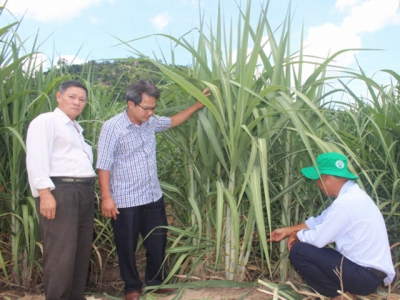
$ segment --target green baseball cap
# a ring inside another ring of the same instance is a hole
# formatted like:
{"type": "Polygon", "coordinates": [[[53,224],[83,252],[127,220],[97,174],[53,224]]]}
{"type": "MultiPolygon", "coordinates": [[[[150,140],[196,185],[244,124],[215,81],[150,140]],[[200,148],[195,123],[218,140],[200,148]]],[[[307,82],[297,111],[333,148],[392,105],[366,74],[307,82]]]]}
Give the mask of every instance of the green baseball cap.
{"type": "Polygon", "coordinates": [[[339,153],[333,152],[329,152],[321,154],[317,157],[316,163],[316,167],[313,166],[304,168],[301,171],[304,176],[312,180],[316,180],[320,178],[320,175],[330,175],[354,180],[359,178],[358,176],[351,173],[348,169],[348,164],[347,160],[345,156],[339,153]]]}

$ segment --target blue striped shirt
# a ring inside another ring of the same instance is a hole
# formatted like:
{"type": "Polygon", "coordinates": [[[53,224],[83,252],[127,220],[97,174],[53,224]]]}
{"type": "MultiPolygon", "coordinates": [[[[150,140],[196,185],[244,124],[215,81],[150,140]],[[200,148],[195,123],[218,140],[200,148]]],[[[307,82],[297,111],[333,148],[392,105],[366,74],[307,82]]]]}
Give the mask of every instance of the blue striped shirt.
{"type": "Polygon", "coordinates": [[[130,121],[125,111],[103,123],[101,130],[98,145],[98,155],[96,167],[98,169],[110,171],[110,188],[111,194],[118,208],[123,208],[144,205],[155,201],[161,198],[162,192],[158,178],[156,159],[156,142],[155,133],[167,130],[171,125],[171,119],[167,117],[152,116],[148,121],[144,122],[140,125],[134,124],[130,121]]]}
{"type": "Polygon", "coordinates": [[[395,275],[385,222],[379,209],[369,196],[361,189],[357,183],[350,180],[343,185],[338,196],[329,207],[322,212],[319,216],[310,218],[306,220],[306,224],[310,230],[302,230],[297,233],[299,240],[321,248],[334,241],[337,250],[348,259],[361,266],[377,269],[387,274],[387,276],[384,280],[386,284],[391,283],[395,275]]]}

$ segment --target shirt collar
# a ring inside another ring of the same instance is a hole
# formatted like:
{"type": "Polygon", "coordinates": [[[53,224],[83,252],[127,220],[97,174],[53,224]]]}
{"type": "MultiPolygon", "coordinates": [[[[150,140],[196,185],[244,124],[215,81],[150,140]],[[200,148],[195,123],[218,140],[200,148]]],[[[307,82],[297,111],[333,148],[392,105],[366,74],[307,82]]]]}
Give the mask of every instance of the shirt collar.
{"type": "Polygon", "coordinates": [[[130,125],[134,125],[133,124],[130,120],[127,114],[127,112],[128,111],[124,110],[123,115],[123,123],[124,127],[128,128],[130,125]]]}
{"type": "Polygon", "coordinates": [[[338,195],[338,197],[342,194],[346,192],[349,189],[355,185],[357,185],[357,183],[351,180],[348,180],[342,187],[338,195]]]}
{"type": "Polygon", "coordinates": [[[66,124],[70,123],[79,129],[79,132],[83,132],[83,129],[77,121],[75,120],[72,121],[62,110],[57,107],[56,109],[55,107],[54,113],[58,115],[62,121],[62,122],[66,124]]]}
{"type": "Polygon", "coordinates": [[[148,121],[144,122],[140,125],[135,124],[131,122],[127,114],[127,112],[128,111],[124,110],[123,115],[123,123],[124,127],[128,128],[129,126],[133,126],[139,128],[143,128],[149,126],[150,122],[153,118],[155,116],[151,116],[148,121]]]}

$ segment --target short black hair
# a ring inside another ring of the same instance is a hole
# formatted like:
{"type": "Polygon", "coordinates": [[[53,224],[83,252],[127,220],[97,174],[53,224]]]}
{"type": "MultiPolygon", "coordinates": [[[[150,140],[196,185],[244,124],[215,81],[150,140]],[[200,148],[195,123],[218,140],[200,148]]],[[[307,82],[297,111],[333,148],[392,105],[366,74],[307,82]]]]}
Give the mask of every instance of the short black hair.
{"type": "Polygon", "coordinates": [[[142,80],[140,80],[130,86],[126,94],[126,102],[131,101],[137,105],[141,103],[142,101],[142,93],[145,93],[153,97],[157,100],[160,96],[160,92],[156,86],[152,83],[148,81],[142,80]]]}
{"type": "Polygon", "coordinates": [[[61,84],[59,88],[59,91],[60,93],[64,93],[68,88],[73,87],[78,87],[84,89],[86,93],[86,97],[88,97],[88,91],[85,85],[78,81],[72,80],[70,81],[66,81],[61,84]]]}

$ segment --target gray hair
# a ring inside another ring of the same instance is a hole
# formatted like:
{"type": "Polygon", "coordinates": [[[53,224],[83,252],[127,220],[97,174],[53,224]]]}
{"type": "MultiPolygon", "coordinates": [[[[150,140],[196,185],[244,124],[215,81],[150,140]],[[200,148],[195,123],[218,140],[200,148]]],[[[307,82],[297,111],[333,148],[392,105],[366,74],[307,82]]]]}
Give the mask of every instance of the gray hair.
{"type": "Polygon", "coordinates": [[[84,89],[86,93],[86,98],[88,95],[88,91],[87,89],[81,82],[72,80],[70,81],[66,81],[61,84],[59,88],[59,92],[62,93],[64,93],[68,88],[73,87],[78,87],[84,89]]]}

